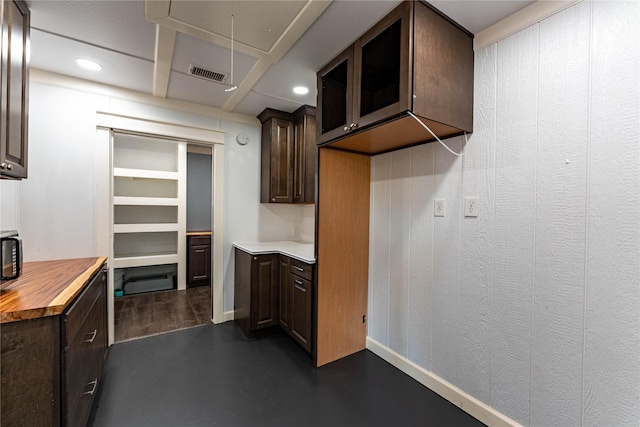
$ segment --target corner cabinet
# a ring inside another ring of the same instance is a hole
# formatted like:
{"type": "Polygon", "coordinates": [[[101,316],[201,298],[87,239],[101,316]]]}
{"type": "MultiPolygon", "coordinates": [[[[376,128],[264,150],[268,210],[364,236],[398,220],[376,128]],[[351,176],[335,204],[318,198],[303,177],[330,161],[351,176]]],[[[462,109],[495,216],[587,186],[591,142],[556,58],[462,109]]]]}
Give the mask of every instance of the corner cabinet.
{"type": "Polygon", "coordinates": [[[266,108],[258,117],[262,124],[261,144],[261,203],[313,203],[315,198],[315,178],[317,151],[315,140],[316,131],[315,122],[315,108],[305,105],[292,113],[266,108]]]}
{"type": "Polygon", "coordinates": [[[271,326],[278,326],[287,333],[308,352],[312,352],[313,337],[313,265],[282,254],[272,253],[253,255],[236,247],[235,252],[235,274],[234,319],[246,336],[251,337],[260,332],[271,330],[271,326]]]}
{"type": "Polygon", "coordinates": [[[3,0],[0,4],[2,11],[2,31],[0,35],[1,55],[1,75],[0,100],[2,113],[0,117],[0,176],[4,178],[19,179],[27,177],[28,120],[29,53],[30,31],[30,12],[25,2],[17,0],[3,0]]]}
{"type": "Polygon", "coordinates": [[[429,5],[419,1],[405,1],[319,71],[318,76],[317,145],[329,144],[333,147],[368,154],[377,154],[420,143],[432,141],[434,137],[407,112],[413,113],[441,139],[473,131],[473,72],[474,68],[473,35],[429,5]]]}

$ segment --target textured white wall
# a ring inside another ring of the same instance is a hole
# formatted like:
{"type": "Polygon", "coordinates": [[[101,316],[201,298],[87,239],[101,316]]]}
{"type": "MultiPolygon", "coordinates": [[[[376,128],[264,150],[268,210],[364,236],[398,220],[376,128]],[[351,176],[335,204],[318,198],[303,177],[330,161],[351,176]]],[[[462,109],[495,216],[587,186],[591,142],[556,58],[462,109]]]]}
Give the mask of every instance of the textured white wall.
{"type": "MultiPolygon", "coordinates": [[[[592,2],[584,1],[477,53],[475,67],[474,131],[463,158],[454,157],[436,142],[372,158],[371,234],[368,333],[372,338],[522,424],[534,426],[640,425],[640,2],[592,2]],[[479,196],[479,218],[465,218],[462,213],[464,197],[479,196]],[[433,217],[434,198],[446,199],[446,217],[433,217]]],[[[463,149],[463,137],[446,140],[455,151],[463,149]]]]}
{"type": "Polygon", "coordinates": [[[259,204],[260,156],[260,127],[129,101],[41,83],[30,83],[29,137],[29,178],[20,182],[0,181],[1,225],[8,228],[18,227],[23,238],[26,261],[105,255],[101,248],[106,244],[104,218],[108,216],[108,200],[98,204],[100,198],[108,198],[108,169],[108,161],[101,157],[108,155],[104,144],[108,134],[102,131],[96,132],[96,111],[110,111],[128,115],[196,126],[218,127],[225,132],[225,167],[224,306],[225,312],[233,309],[233,269],[232,242],[243,240],[258,240],[263,236],[273,240],[290,239],[292,225],[302,228],[303,218],[302,207],[291,205],[269,209],[259,204]],[[243,148],[236,144],[235,137],[240,131],[250,134],[251,143],[243,148]]]}

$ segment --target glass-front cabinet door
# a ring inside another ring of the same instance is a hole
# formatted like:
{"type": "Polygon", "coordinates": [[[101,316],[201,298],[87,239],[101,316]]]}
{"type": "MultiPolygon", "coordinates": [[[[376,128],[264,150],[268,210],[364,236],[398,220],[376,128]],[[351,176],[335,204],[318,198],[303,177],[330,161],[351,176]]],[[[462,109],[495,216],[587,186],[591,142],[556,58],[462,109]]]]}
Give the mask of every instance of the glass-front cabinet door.
{"type": "Polygon", "coordinates": [[[361,37],[354,43],[354,62],[357,66],[354,81],[354,115],[353,120],[359,128],[394,116],[410,109],[410,104],[409,65],[411,49],[409,37],[410,21],[410,8],[408,2],[405,7],[398,8],[361,37]]]}
{"type": "Polygon", "coordinates": [[[409,1],[402,4],[367,32],[351,46],[318,72],[318,104],[317,117],[318,123],[317,144],[321,144],[345,136],[364,127],[400,114],[411,109],[411,89],[410,85],[412,48],[410,41],[411,13],[412,9],[409,1]]]}
{"type": "Polygon", "coordinates": [[[318,74],[318,101],[316,117],[318,125],[317,130],[317,145],[344,135],[352,122],[353,109],[352,105],[353,69],[353,50],[351,46],[323,68],[318,74]]]}

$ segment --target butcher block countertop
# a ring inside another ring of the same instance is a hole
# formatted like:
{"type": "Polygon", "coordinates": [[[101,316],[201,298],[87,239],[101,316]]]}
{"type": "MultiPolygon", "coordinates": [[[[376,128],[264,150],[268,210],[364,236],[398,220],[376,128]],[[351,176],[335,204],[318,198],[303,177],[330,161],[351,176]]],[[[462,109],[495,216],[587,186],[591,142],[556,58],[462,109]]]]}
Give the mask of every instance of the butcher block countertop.
{"type": "Polygon", "coordinates": [[[106,261],[107,257],[84,258],[32,262],[24,263],[22,275],[17,279],[2,283],[2,289],[0,293],[0,324],[61,314],[80,292],[90,279],[106,261]]]}

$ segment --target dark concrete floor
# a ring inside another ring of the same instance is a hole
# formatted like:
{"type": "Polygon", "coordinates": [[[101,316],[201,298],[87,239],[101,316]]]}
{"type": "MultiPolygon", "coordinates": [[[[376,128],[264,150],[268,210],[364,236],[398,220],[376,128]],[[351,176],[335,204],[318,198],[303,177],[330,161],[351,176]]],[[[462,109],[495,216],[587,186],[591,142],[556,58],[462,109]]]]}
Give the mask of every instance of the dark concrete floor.
{"type": "Polygon", "coordinates": [[[259,338],[248,339],[232,321],[221,325],[211,324],[113,345],[109,350],[101,385],[95,401],[89,426],[240,426],[433,426],[478,427],[482,424],[367,350],[316,369],[312,367],[310,357],[286,334],[279,332],[259,338]]]}

